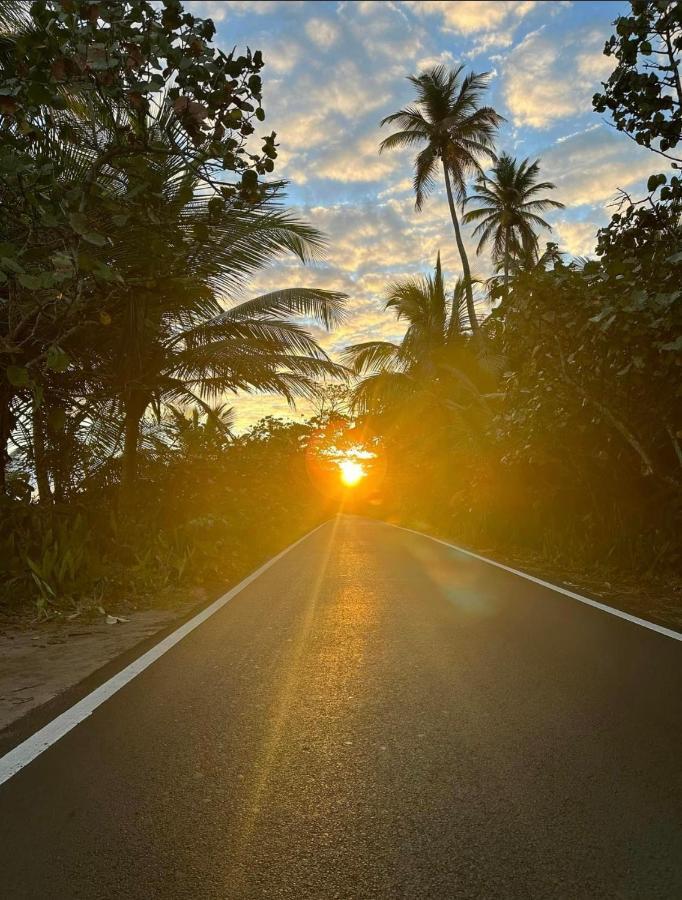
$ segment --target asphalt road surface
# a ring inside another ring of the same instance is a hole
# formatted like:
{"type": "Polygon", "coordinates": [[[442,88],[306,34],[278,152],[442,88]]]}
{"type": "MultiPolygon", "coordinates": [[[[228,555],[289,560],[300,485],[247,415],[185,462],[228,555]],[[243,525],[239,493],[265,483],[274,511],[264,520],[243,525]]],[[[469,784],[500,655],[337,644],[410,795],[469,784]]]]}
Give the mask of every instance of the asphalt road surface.
{"type": "Polygon", "coordinates": [[[408,532],[365,520],[343,517],[322,527],[0,788],[0,897],[8,898],[145,898],[320,898],[639,898],[682,898],[682,644],[408,532]]]}

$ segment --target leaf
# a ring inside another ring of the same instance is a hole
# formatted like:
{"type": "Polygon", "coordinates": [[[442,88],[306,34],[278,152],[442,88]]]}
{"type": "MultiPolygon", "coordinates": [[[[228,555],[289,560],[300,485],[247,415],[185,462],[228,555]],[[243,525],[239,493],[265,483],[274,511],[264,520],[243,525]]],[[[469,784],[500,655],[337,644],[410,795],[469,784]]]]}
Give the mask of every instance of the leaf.
{"type": "Polygon", "coordinates": [[[0,267],[6,272],[21,273],[25,272],[23,268],[18,262],[11,258],[4,256],[0,258],[0,267]]]}
{"type": "Polygon", "coordinates": [[[82,235],[89,230],[89,226],[87,220],[82,213],[71,213],[69,216],[69,222],[74,231],[82,235]]]}
{"type": "Polygon", "coordinates": [[[98,233],[94,232],[87,232],[82,234],[82,238],[87,242],[95,246],[101,247],[106,245],[106,238],[102,235],[98,233]]]}
{"type": "Polygon", "coordinates": [[[70,362],[70,358],[62,349],[57,346],[53,346],[48,349],[46,364],[48,368],[55,372],[59,373],[65,371],[68,367],[70,362]]]}
{"type": "Polygon", "coordinates": [[[56,227],[59,225],[59,221],[53,213],[49,211],[44,211],[41,217],[41,224],[46,227],[56,227]]]}
{"type": "Polygon", "coordinates": [[[98,260],[95,265],[93,270],[95,277],[103,281],[112,282],[116,280],[117,276],[116,272],[111,268],[98,260]]]}
{"type": "Polygon", "coordinates": [[[29,379],[28,370],[24,367],[11,365],[6,368],[6,377],[10,384],[16,387],[23,387],[29,385],[29,379]]]}
{"type": "Polygon", "coordinates": [[[73,259],[69,254],[60,251],[53,253],[51,257],[52,263],[57,272],[69,274],[73,272],[73,259]]]}

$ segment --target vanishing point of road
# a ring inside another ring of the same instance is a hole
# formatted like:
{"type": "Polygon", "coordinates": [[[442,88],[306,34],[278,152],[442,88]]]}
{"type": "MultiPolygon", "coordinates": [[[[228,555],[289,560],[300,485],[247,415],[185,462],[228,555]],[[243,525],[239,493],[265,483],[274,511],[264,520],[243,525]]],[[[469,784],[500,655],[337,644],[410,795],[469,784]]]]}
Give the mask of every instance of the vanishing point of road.
{"type": "Polygon", "coordinates": [[[3,900],[269,898],[371,900],[375,898],[681,898],[682,889],[682,644],[673,638],[609,614],[419,535],[368,520],[341,516],[312,533],[81,722],[0,786],[0,896],[3,900]]]}

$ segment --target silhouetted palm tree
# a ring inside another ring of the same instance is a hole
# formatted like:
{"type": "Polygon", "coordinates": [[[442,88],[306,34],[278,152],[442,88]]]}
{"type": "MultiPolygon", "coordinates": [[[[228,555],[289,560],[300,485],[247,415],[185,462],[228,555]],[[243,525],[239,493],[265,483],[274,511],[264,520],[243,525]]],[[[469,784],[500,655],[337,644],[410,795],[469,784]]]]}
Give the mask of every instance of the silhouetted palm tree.
{"type": "Polygon", "coordinates": [[[407,402],[412,417],[416,409],[445,408],[456,411],[487,406],[481,385],[490,379],[494,365],[481,336],[473,337],[466,332],[467,312],[466,294],[462,277],[457,281],[451,301],[447,301],[439,254],[434,276],[411,277],[394,282],[388,286],[386,307],[394,310],[398,319],[409,323],[400,343],[381,341],[364,342],[347,347],[342,358],[354,374],[363,377],[354,390],[353,405],[360,412],[384,412],[404,408],[407,402]]]}
{"type": "Polygon", "coordinates": [[[487,86],[488,75],[471,73],[462,78],[463,65],[449,71],[442,65],[409,79],[416,89],[416,105],[408,106],[382,120],[381,125],[395,124],[400,128],[381,143],[380,150],[424,145],[415,159],[414,189],[417,209],[421,209],[426,198],[434,186],[436,169],[441,163],[456,241],[462,264],[468,316],[472,330],[476,330],[477,322],[474,306],[470,267],[461,234],[457,213],[457,204],[461,205],[465,199],[467,182],[472,175],[483,174],[479,161],[482,155],[494,159],[493,140],[497,128],[503,120],[491,107],[480,105],[481,97],[487,86]]]}
{"type": "Polygon", "coordinates": [[[527,159],[520,162],[505,153],[494,164],[489,175],[481,177],[476,186],[475,193],[471,194],[466,201],[478,204],[477,208],[468,211],[464,216],[464,223],[477,223],[473,234],[480,237],[477,249],[477,254],[488,244],[491,248],[493,261],[503,269],[505,294],[508,292],[510,267],[513,259],[537,261],[538,251],[537,229],[542,228],[551,230],[550,225],[538,214],[548,210],[565,208],[562,203],[546,198],[537,198],[540,192],[555,189],[555,184],[548,182],[538,182],[539,160],[532,163],[527,159]]]}

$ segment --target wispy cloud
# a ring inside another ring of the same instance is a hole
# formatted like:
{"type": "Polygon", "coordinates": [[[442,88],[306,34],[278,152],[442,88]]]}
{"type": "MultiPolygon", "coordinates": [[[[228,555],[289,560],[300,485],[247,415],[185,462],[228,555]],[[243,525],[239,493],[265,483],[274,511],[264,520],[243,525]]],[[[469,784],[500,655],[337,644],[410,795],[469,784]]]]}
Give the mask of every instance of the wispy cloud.
{"type": "Polygon", "coordinates": [[[628,188],[641,182],[652,170],[651,154],[605,126],[597,128],[589,128],[568,137],[547,150],[542,157],[543,175],[557,184],[556,197],[569,206],[594,205],[603,206],[615,196],[618,188],[628,188]]]}
{"type": "Polygon", "coordinates": [[[503,70],[505,101],[515,125],[542,128],[577,114],[590,112],[592,95],[612,67],[602,52],[603,36],[593,31],[578,30],[551,34],[544,25],[530,33],[504,57],[503,70]]]}
{"type": "Polygon", "coordinates": [[[503,26],[518,22],[538,5],[534,0],[467,0],[467,2],[449,2],[449,0],[416,0],[407,4],[419,15],[427,15],[434,14],[440,17],[444,28],[451,31],[468,35],[494,31],[503,26]]]}

